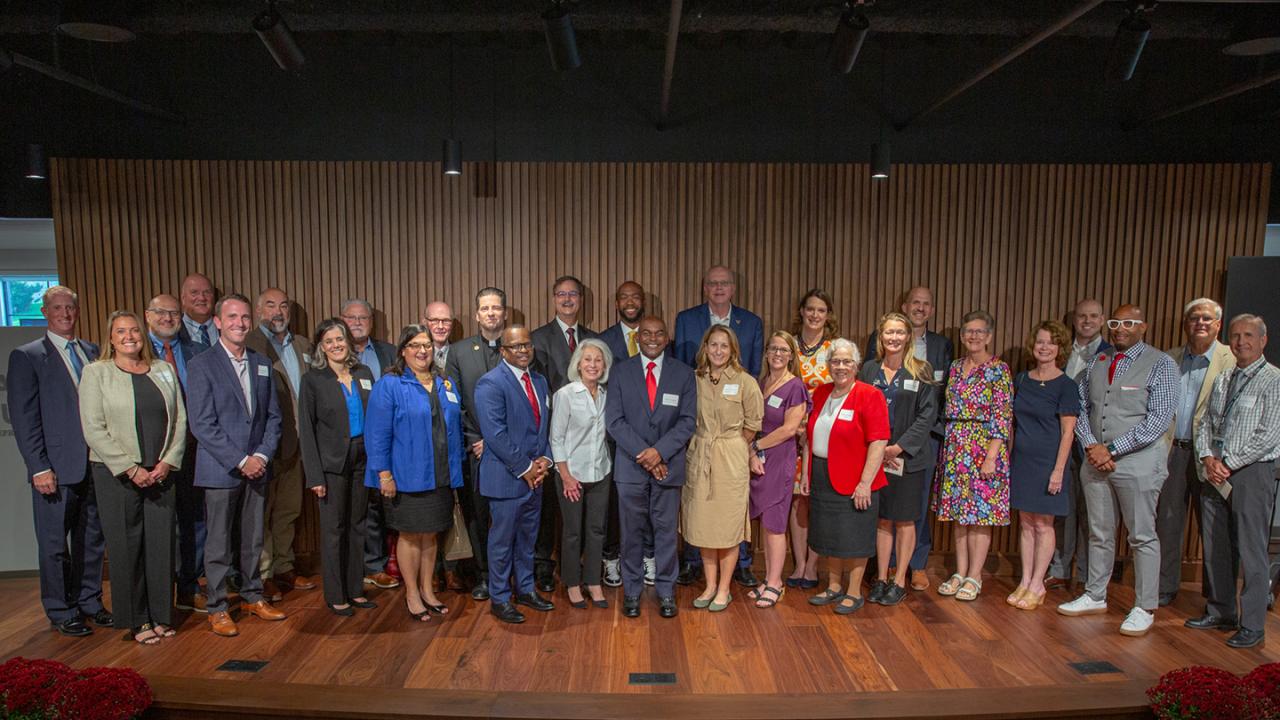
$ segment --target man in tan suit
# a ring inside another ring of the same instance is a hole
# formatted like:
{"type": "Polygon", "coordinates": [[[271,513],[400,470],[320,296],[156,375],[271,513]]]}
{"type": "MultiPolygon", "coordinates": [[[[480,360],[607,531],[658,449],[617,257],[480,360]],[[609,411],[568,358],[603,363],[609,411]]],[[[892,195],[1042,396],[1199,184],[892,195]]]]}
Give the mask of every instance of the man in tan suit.
{"type": "Polygon", "coordinates": [[[1210,298],[1198,298],[1188,303],[1183,309],[1183,322],[1186,339],[1185,345],[1167,351],[1180,368],[1175,420],[1165,437],[1170,443],[1168,474],[1159,498],[1156,527],[1161,549],[1159,605],[1168,605],[1174,600],[1180,585],[1184,533],[1188,508],[1198,517],[1199,497],[1204,474],[1203,463],[1196,457],[1194,433],[1206,409],[1215,379],[1224,371],[1234,367],[1236,362],[1228,345],[1217,341],[1221,328],[1222,306],[1210,298]]]}
{"type": "Polygon", "coordinates": [[[314,581],[295,573],[293,546],[296,520],[300,516],[303,491],[303,476],[297,427],[297,398],[301,377],[308,367],[312,348],[309,340],[290,333],[291,303],[286,293],[277,288],[267,288],[257,297],[256,306],[259,327],[247,335],[246,345],[271,360],[273,380],[282,417],[280,442],[272,464],[272,476],[267,501],[265,530],[261,564],[265,598],[277,602],[291,589],[309,590],[317,587],[314,581]]]}

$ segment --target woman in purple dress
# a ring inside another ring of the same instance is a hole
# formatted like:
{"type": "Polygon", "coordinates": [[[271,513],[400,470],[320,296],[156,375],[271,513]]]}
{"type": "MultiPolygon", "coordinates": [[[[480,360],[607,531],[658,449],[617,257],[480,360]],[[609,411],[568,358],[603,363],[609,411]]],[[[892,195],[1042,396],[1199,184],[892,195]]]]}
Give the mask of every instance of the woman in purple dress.
{"type": "Polygon", "coordinates": [[[759,379],[760,392],[764,398],[764,413],[760,435],[753,444],[754,455],[751,459],[750,518],[760,518],[765,540],[766,577],[763,587],[752,590],[749,594],[759,608],[773,608],[785,593],[782,572],[786,554],[786,534],[797,456],[797,434],[803,426],[811,401],[800,373],[798,346],[793,336],[783,331],[776,331],[766,342],[764,368],[759,379]]]}

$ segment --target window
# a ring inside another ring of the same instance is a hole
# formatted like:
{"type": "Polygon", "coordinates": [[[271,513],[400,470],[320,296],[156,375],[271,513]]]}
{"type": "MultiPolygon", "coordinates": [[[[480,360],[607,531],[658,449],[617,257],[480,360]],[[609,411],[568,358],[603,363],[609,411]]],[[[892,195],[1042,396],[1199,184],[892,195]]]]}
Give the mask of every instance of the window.
{"type": "Polygon", "coordinates": [[[0,276],[0,326],[45,326],[46,322],[41,312],[43,294],[48,288],[58,284],[58,277],[37,275],[19,275],[15,276],[0,276]]]}

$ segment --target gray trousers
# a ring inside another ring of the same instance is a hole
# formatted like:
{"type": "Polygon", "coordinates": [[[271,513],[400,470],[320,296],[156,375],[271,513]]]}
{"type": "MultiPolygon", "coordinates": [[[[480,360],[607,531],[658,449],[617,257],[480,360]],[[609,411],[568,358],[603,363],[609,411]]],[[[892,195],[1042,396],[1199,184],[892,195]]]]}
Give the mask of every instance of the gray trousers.
{"type": "Polygon", "coordinates": [[[1168,462],[1168,475],[1160,495],[1157,514],[1156,527],[1161,549],[1159,593],[1162,597],[1176,594],[1180,586],[1185,526],[1188,512],[1198,515],[1200,506],[1199,496],[1203,484],[1199,479],[1197,467],[1200,463],[1193,450],[1173,446],[1170,451],[1168,462]]]}
{"type": "Polygon", "coordinates": [[[1133,556],[1135,580],[1135,606],[1151,611],[1158,607],[1160,544],[1155,527],[1158,500],[1167,472],[1167,455],[1164,445],[1159,442],[1116,460],[1116,469],[1110,473],[1100,473],[1086,462],[1081,473],[1082,490],[1088,507],[1089,533],[1089,573],[1085,591],[1094,600],[1105,600],[1114,562],[1117,527],[1115,521],[1117,509],[1128,531],[1128,540],[1133,556]]]}
{"type": "Polygon", "coordinates": [[[1077,443],[1073,445],[1070,460],[1072,468],[1072,479],[1068,487],[1070,498],[1070,511],[1066,516],[1054,518],[1056,548],[1048,569],[1048,576],[1069,581],[1072,577],[1072,567],[1074,558],[1075,577],[1080,581],[1084,581],[1088,576],[1088,508],[1083,494],[1081,476],[1082,454],[1077,443]]]}
{"type": "Polygon", "coordinates": [[[1214,488],[1206,486],[1200,494],[1200,501],[1208,613],[1219,618],[1239,618],[1242,628],[1264,631],[1269,593],[1269,561],[1268,548],[1277,487],[1272,462],[1252,464],[1233,472],[1229,480],[1232,486],[1230,497],[1224,500],[1214,488]],[[1237,614],[1236,591],[1238,573],[1244,580],[1237,614]],[[1239,571],[1233,551],[1233,544],[1237,546],[1239,571]]]}
{"type": "Polygon", "coordinates": [[[264,532],[264,518],[268,489],[266,482],[243,481],[235,488],[205,488],[205,503],[207,535],[205,549],[205,572],[207,583],[207,608],[210,613],[228,610],[226,580],[234,563],[240,575],[240,596],[244,602],[252,604],[262,600],[263,581],[260,569],[264,532]],[[239,553],[233,553],[232,531],[237,517],[239,521],[239,553]]]}
{"type": "Polygon", "coordinates": [[[113,476],[104,464],[91,463],[91,472],[110,564],[110,594],[115,627],[134,630],[147,622],[171,625],[175,527],[176,471],[163,484],[140,488],[125,477],[113,476]]]}

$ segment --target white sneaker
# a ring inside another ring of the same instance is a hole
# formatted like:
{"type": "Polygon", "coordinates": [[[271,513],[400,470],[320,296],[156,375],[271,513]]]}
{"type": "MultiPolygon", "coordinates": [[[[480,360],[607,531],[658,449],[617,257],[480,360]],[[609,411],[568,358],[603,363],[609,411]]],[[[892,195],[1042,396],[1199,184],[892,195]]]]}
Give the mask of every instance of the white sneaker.
{"type": "Polygon", "coordinates": [[[643,559],[644,571],[644,583],[647,585],[654,585],[656,577],[656,562],[654,557],[646,557],[643,559]]]}
{"type": "Polygon", "coordinates": [[[1154,614],[1135,606],[1130,612],[1121,626],[1119,632],[1123,635],[1135,637],[1139,637],[1145,635],[1150,629],[1154,622],[1154,614]]]}
{"type": "Polygon", "coordinates": [[[1073,600],[1059,605],[1057,610],[1060,614],[1068,616],[1077,616],[1106,613],[1107,609],[1107,605],[1105,600],[1094,600],[1086,593],[1073,600]]]}
{"type": "Polygon", "coordinates": [[[620,573],[620,563],[619,559],[606,559],[603,561],[604,567],[604,573],[603,584],[608,587],[618,587],[622,585],[622,579],[620,573]]]}

